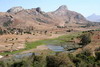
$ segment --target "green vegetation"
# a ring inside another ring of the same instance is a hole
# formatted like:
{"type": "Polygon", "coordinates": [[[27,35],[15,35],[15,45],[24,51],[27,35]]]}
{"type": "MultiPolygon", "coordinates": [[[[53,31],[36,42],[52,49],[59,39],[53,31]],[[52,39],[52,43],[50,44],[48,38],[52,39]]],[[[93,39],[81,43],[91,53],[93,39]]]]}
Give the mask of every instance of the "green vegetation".
{"type": "Polygon", "coordinates": [[[80,36],[81,40],[81,43],[80,44],[84,46],[90,43],[91,41],[91,34],[89,33],[85,33],[87,34],[84,34],[80,36]]]}
{"type": "Polygon", "coordinates": [[[1,29],[0,31],[0,35],[3,35],[3,31],[1,29]]]}
{"type": "Polygon", "coordinates": [[[30,56],[27,57],[17,58],[3,59],[5,60],[0,61],[0,67],[99,67],[100,65],[100,59],[97,59],[100,57],[96,57],[98,56],[97,53],[95,58],[94,56],[92,56],[90,51],[87,52],[85,51],[82,52],[76,55],[64,53],[65,52],[60,52],[53,55],[34,55],[34,54],[30,56]]]}
{"type": "Polygon", "coordinates": [[[0,53],[0,55],[6,55],[19,53],[23,51],[25,51],[25,49],[21,49],[21,50],[14,51],[10,52],[11,51],[5,52],[0,53]]]}
{"type": "Polygon", "coordinates": [[[25,47],[26,50],[30,49],[35,48],[40,45],[45,45],[44,41],[46,40],[40,40],[38,41],[33,42],[29,43],[26,43],[26,49],[25,47]]]}
{"type": "Polygon", "coordinates": [[[46,58],[47,62],[47,66],[45,67],[76,67],[74,65],[70,60],[67,54],[65,53],[57,53],[59,54],[47,56],[46,58]]]}
{"type": "Polygon", "coordinates": [[[97,60],[100,60],[100,51],[99,51],[95,53],[97,60]]]}

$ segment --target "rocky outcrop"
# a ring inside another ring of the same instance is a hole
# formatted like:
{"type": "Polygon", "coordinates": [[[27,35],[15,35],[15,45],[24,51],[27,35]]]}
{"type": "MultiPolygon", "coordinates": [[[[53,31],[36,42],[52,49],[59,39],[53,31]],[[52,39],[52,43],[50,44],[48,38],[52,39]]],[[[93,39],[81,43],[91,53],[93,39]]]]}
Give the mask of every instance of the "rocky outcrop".
{"type": "Polygon", "coordinates": [[[36,9],[37,12],[41,13],[41,9],[42,8],[38,7],[36,9]]]}
{"type": "Polygon", "coordinates": [[[9,9],[9,10],[6,11],[9,13],[16,13],[25,9],[20,6],[17,7],[14,7],[9,9]]]}
{"type": "Polygon", "coordinates": [[[8,13],[1,13],[0,11],[0,27],[5,27],[10,26],[10,25],[13,21],[13,16],[8,13]]]}
{"type": "Polygon", "coordinates": [[[57,14],[61,14],[65,15],[68,10],[67,6],[63,5],[61,6],[55,11],[52,13],[59,15],[57,14]]]}

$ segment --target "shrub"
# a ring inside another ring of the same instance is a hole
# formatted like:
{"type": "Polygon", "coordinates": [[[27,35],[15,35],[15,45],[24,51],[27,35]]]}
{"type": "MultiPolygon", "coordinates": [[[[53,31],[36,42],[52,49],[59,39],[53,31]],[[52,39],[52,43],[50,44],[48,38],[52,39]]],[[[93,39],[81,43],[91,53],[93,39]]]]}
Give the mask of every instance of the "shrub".
{"type": "Polygon", "coordinates": [[[59,62],[59,57],[55,56],[47,56],[47,67],[59,67],[59,65],[61,62],[60,60],[59,62]]]}
{"type": "Polygon", "coordinates": [[[3,31],[1,29],[0,31],[0,35],[3,35],[3,31]]]}
{"type": "Polygon", "coordinates": [[[35,56],[34,58],[33,67],[45,67],[46,65],[46,60],[44,56],[35,56]]]}
{"type": "Polygon", "coordinates": [[[4,64],[1,60],[0,63],[0,67],[4,67],[4,64]]]}
{"type": "Polygon", "coordinates": [[[91,36],[88,32],[88,34],[85,34],[81,36],[81,41],[82,42],[79,44],[84,46],[90,43],[91,41],[91,36]]]}
{"type": "Polygon", "coordinates": [[[96,52],[95,54],[96,56],[96,60],[99,60],[100,62],[100,52],[96,52]]]}
{"type": "Polygon", "coordinates": [[[79,67],[80,62],[81,64],[81,59],[76,57],[71,54],[68,55],[70,59],[74,64],[76,67],[79,67]]]}
{"type": "Polygon", "coordinates": [[[62,53],[60,55],[59,53],[56,57],[55,55],[51,56],[47,56],[46,61],[47,59],[47,67],[74,67],[73,63],[72,63],[66,54],[62,53]]]}
{"type": "Polygon", "coordinates": [[[23,62],[19,62],[12,64],[11,67],[22,67],[23,66],[23,62]]]}
{"type": "Polygon", "coordinates": [[[76,55],[76,57],[80,59],[81,61],[78,65],[79,67],[94,67],[98,64],[95,63],[97,62],[95,57],[93,56],[91,56],[91,52],[88,50],[86,50],[82,52],[81,53],[76,55]],[[84,66],[84,65],[85,65],[86,66],[84,66]]]}

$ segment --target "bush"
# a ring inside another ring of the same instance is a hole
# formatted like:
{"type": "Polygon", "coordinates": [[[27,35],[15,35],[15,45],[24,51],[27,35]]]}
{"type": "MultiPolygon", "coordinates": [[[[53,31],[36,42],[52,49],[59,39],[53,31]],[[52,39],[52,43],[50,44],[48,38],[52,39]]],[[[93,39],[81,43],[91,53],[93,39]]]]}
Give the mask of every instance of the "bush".
{"type": "MultiPolygon", "coordinates": [[[[9,67],[32,67],[32,64],[29,62],[29,60],[25,61],[16,62],[14,63],[10,66],[9,67]]],[[[8,66],[7,67],[8,67],[8,66]]]]}
{"type": "Polygon", "coordinates": [[[33,67],[45,67],[46,65],[46,58],[43,56],[35,56],[34,58],[33,67]]]}
{"type": "Polygon", "coordinates": [[[73,63],[72,63],[67,55],[63,53],[60,54],[56,55],[58,56],[53,55],[55,56],[47,56],[47,67],[74,67],[73,63]]]}
{"type": "Polygon", "coordinates": [[[79,67],[80,62],[81,64],[81,59],[76,57],[71,54],[68,55],[70,59],[74,64],[76,67],[79,67]]]}
{"type": "Polygon", "coordinates": [[[96,60],[99,60],[100,62],[100,52],[96,52],[95,54],[96,56],[96,60]]]}
{"type": "Polygon", "coordinates": [[[85,34],[80,37],[81,39],[81,43],[79,44],[84,46],[90,43],[91,41],[91,36],[88,32],[88,34],[85,34]]]}
{"type": "Polygon", "coordinates": [[[34,52],[32,56],[25,57],[18,59],[19,58],[15,59],[17,58],[6,59],[2,61],[0,61],[0,67],[99,67],[100,65],[100,58],[99,60],[100,56],[100,52],[96,52],[96,58],[92,56],[91,57],[91,52],[87,50],[84,51],[79,54],[78,54],[75,56],[71,54],[68,54],[64,52],[60,53],[61,52],[56,53],[58,54],[45,56],[43,55],[36,55],[35,57],[34,52]]]}
{"type": "Polygon", "coordinates": [[[0,67],[4,67],[4,62],[0,61],[0,67]]]}
{"type": "Polygon", "coordinates": [[[3,31],[1,29],[0,31],[0,35],[3,35],[3,31]]]}
{"type": "Polygon", "coordinates": [[[77,58],[79,58],[81,62],[78,64],[78,67],[96,67],[97,63],[96,58],[93,56],[91,56],[91,52],[88,50],[86,50],[81,53],[76,55],[77,58]]]}

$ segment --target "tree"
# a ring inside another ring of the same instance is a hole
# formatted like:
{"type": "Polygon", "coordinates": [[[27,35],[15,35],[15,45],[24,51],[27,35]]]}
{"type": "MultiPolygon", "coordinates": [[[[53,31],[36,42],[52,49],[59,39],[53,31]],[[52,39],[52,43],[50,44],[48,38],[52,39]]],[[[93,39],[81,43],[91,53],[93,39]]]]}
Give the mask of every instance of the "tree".
{"type": "Polygon", "coordinates": [[[88,34],[85,34],[81,36],[81,43],[80,44],[84,46],[90,43],[91,41],[91,36],[88,32],[88,34]]]}
{"type": "Polygon", "coordinates": [[[47,63],[47,67],[75,67],[68,56],[67,55],[66,53],[57,53],[57,55],[48,56],[46,57],[47,63]]]}
{"type": "Polygon", "coordinates": [[[3,31],[1,29],[0,31],[0,35],[3,35],[3,31]]]}

